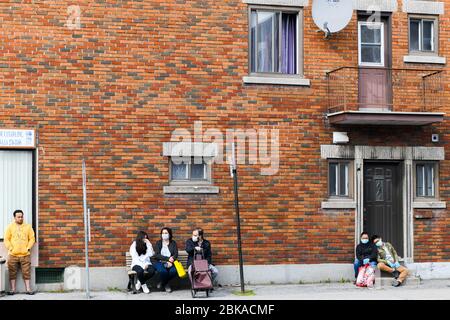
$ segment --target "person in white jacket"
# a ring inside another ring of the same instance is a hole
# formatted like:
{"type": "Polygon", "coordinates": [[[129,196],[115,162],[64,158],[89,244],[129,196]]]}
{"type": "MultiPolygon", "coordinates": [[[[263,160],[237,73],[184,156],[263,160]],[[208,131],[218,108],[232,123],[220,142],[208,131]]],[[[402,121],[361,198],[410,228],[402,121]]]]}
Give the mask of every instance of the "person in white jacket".
{"type": "Polygon", "coordinates": [[[146,283],[155,273],[155,269],[152,265],[150,259],[154,254],[152,246],[148,238],[147,232],[142,231],[138,231],[135,241],[131,244],[129,252],[132,258],[132,262],[131,266],[133,271],[136,271],[138,279],[136,285],[136,291],[142,289],[145,294],[150,292],[146,284],[146,283]]]}

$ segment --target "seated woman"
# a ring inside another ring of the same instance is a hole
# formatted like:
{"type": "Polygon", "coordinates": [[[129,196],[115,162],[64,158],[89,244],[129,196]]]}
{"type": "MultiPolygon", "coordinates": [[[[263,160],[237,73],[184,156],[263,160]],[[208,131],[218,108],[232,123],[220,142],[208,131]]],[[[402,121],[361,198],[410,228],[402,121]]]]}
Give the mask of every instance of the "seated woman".
{"type": "Polygon", "coordinates": [[[160,276],[160,281],[157,286],[158,289],[164,288],[166,292],[172,292],[172,290],[168,283],[170,280],[178,275],[175,266],[173,265],[174,261],[178,258],[178,250],[176,242],[173,239],[172,230],[166,226],[161,229],[160,235],[161,239],[156,242],[155,256],[154,254],[153,259],[155,261],[154,265],[160,276]]]}
{"type": "Polygon", "coordinates": [[[358,275],[358,270],[362,265],[369,264],[375,268],[377,265],[377,259],[378,251],[376,246],[369,240],[369,236],[367,232],[362,232],[360,238],[360,242],[356,248],[356,257],[354,263],[355,279],[358,275]]]}
{"type": "Polygon", "coordinates": [[[204,231],[200,228],[195,228],[192,233],[192,237],[186,241],[186,251],[188,254],[187,264],[188,272],[192,271],[190,270],[191,266],[195,257],[195,254],[202,254],[204,259],[208,260],[209,269],[211,273],[213,284],[215,284],[218,273],[218,269],[212,264],[212,256],[211,245],[209,241],[204,238],[204,231]]]}
{"type": "Polygon", "coordinates": [[[148,280],[155,274],[155,270],[151,263],[150,258],[154,253],[152,246],[148,238],[147,232],[142,231],[138,231],[135,241],[131,245],[129,251],[132,258],[131,266],[133,271],[137,272],[137,277],[136,290],[140,290],[141,286],[144,293],[148,293],[150,292],[146,284],[147,280],[148,280]]]}

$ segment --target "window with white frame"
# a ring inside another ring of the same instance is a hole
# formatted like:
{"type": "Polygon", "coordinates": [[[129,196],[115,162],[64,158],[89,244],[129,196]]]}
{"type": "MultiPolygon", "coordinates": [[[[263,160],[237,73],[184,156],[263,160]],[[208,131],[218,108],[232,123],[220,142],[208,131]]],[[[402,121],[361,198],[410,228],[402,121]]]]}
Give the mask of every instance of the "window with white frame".
{"type": "Polygon", "coordinates": [[[206,184],[211,182],[211,168],[210,170],[211,162],[207,158],[199,157],[170,157],[170,183],[183,183],[181,184],[191,183],[196,184],[201,183],[206,184]]]}
{"type": "Polygon", "coordinates": [[[430,54],[437,53],[437,39],[438,35],[437,28],[438,23],[437,17],[429,16],[430,17],[413,16],[409,16],[409,49],[411,53],[415,53],[430,54]]]}
{"type": "Polygon", "coordinates": [[[416,197],[421,198],[436,198],[436,186],[437,164],[434,162],[420,162],[416,164],[415,180],[416,190],[416,197]]]}
{"type": "Polygon", "coordinates": [[[384,23],[378,22],[358,21],[358,41],[359,49],[358,51],[359,65],[368,66],[384,66],[384,23]]]}
{"type": "Polygon", "coordinates": [[[328,187],[329,191],[329,197],[349,197],[351,194],[350,164],[350,161],[340,161],[330,160],[329,163],[328,187]]]}
{"type": "Polygon", "coordinates": [[[265,7],[258,7],[250,6],[249,10],[250,20],[249,41],[250,53],[249,55],[250,73],[260,75],[269,74],[270,76],[277,75],[293,75],[302,74],[302,63],[300,60],[300,48],[301,30],[300,26],[302,9],[265,7]]]}

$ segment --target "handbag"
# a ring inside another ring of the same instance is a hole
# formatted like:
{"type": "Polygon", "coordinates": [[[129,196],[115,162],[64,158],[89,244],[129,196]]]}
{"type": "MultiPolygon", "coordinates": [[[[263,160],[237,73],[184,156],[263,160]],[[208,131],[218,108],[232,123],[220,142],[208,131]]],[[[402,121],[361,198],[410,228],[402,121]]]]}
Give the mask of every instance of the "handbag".
{"type": "Polygon", "coordinates": [[[181,263],[177,260],[175,260],[174,263],[174,265],[176,269],[177,273],[179,277],[180,278],[184,278],[188,275],[187,274],[184,268],[181,263]]]}

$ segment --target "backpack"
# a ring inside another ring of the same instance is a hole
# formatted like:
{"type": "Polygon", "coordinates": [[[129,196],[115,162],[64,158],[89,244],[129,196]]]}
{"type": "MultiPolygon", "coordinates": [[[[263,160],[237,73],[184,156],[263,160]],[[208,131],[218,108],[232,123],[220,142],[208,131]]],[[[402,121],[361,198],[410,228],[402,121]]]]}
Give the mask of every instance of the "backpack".
{"type": "Polygon", "coordinates": [[[372,287],[374,286],[375,278],[375,270],[371,265],[367,264],[365,265],[360,267],[358,271],[358,274],[356,282],[356,286],[361,287],[372,287]]]}

